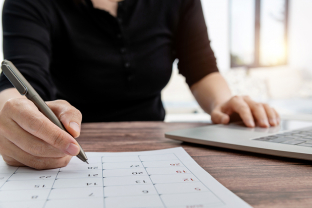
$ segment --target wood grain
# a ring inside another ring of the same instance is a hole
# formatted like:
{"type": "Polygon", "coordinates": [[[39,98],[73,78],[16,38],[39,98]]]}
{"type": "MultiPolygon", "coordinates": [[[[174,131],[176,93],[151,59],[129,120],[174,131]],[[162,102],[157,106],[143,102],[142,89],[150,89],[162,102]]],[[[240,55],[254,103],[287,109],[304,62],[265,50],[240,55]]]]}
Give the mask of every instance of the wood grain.
{"type": "Polygon", "coordinates": [[[202,123],[174,123],[152,122],[123,122],[119,123],[87,123],[82,125],[82,132],[78,140],[85,151],[104,152],[114,152],[155,150],[176,147],[182,147],[192,156],[195,161],[223,185],[254,207],[279,207],[283,208],[304,207],[312,207],[312,163],[308,161],[270,156],[232,150],[179,142],[164,137],[165,132],[179,129],[196,127],[207,125],[202,123]]]}

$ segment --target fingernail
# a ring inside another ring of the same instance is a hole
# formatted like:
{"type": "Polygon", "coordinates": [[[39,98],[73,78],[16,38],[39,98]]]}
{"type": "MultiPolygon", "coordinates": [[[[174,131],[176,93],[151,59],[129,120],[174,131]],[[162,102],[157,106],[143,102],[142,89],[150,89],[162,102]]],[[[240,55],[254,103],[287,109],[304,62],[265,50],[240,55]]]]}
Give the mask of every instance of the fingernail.
{"type": "Polygon", "coordinates": [[[248,126],[253,127],[255,126],[255,124],[253,120],[248,120],[247,123],[248,126]]]}
{"type": "Polygon", "coordinates": [[[271,126],[270,125],[267,120],[261,120],[260,123],[265,126],[267,127],[271,126]]]}
{"type": "Polygon", "coordinates": [[[80,148],[76,145],[72,143],[70,143],[66,150],[68,154],[74,156],[78,155],[79,151],[80,151],[80,148]]]}
{"type": "Polygon", "coordinates": [[[78,133],[80,133],[80,126],[75,122],[70,122],[70,127],[75,131],[78,133]]]}
{"type": "Polygon", "coordinates": [[[270,123],[274,125],[277,125],[277,121],[274,117],[274,119],[270,119],[270,123]]]}

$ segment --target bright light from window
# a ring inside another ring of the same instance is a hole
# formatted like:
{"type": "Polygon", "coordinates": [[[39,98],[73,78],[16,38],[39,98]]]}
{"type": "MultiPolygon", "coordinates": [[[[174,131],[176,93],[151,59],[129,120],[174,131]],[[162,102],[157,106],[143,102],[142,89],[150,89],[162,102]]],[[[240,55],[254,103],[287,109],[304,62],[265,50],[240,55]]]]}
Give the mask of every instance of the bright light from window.
{"type": "Polygon", "coordinates": [[[230,26],[231,48],[230,52],[231,58],[231,66],[234,67],[240,66],[251,67],[274,66],[286,64],[287,58],[286,37],[287,33],[286,28],[287,28],[288,4],[288,0],[230,0],[230,26]]]}
{"type": "Polygon", "coordinates": [[[252,65],[254,61],[254,50],[255,32],[254,28],[255,28],[254,24],[255,20],[255,0],[231,0],[231,12],[230,16],[231,28],[230,32],[231,34],[231,59],[232,65],[252,65]]]}
{"type": "Polygon", "coordinates": [[[281,65],[286,63],[286,54],[285,31],[285,16],[286,18],[285,11],[285,0],[261,0],[261,18],[260,41],[260,65],[267,66],[281,65]]]}

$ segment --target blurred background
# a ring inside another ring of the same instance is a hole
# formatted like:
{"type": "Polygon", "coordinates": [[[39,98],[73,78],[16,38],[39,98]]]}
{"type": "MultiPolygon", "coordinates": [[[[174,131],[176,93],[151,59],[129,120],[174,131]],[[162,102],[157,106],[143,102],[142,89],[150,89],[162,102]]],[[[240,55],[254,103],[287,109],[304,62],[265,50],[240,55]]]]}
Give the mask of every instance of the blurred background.
{"type": "MultiPolygon", "coordinates": [[[[312,18],[312,0],[201,0],[212,47],[215,53],[220,71],[227,81],[234,95],[250,95],[255,101],[267,102],[277,109],[282,115],[299,115],[304,116],[312,114],[312,60],[310,56],[312,48],[312,26],[310,22],[312,18]]],[[[210,116],[204,113],[194,99],[183,77],[178,74],[177,62],[174,62],[171,80],[162,93],[163,102],[167,113],[166,122],[210,122],[210,116]]],[[[5,0],[0,0],[1,5],[5,0]]],[[[0,35],[2,39],[2,30],[0,35]]],[[[0,55],[2,56],[2,49],[0,55]]]]}
{"type": "MultiPolygon", "coordinates": [[[[312,60],[311,56],[312,42],[312,25],[310,21],[312,17],[312,0],[201,0],[212,47],[215,53],[220,71],[226,79],[234,95],[248,95],[258,102],[267,102],[277,109],[285,117],[295,115],[304,118],[310,118],[308,114],[312,114],[312,60]]],[[[192,96],[182,76],[179,74],[175,63],[173,73],[169,85],[162,91],[162,97],[167,113],[166,121],[210,122],[210,116],[204,113],[192,96]]]]}

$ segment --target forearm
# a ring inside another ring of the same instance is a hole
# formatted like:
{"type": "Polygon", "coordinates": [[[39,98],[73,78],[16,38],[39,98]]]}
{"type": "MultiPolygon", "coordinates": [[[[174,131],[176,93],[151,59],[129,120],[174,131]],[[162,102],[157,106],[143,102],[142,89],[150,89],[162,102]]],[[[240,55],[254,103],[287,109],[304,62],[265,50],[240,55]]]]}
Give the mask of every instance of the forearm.
{"type": "Polygon", "coordinates": [[[8,101],[9,99],[16,98],[21,98],[24,96],[20,95],[20,93],[14,88],[11,88],[4,90],[1,92],[0,93],[0,109],[1,111],[3,107],[7,100],[8,101]]]}
{"type": "Polygon", "coordinates": [[[191,90],[195,98],[204,111],[210,114],[215,107],[227,101],[232,97],[231,92],[225,80],[220,73],[216,72],[208,75],[193,85],[191,86],[191,90]]]}

